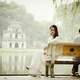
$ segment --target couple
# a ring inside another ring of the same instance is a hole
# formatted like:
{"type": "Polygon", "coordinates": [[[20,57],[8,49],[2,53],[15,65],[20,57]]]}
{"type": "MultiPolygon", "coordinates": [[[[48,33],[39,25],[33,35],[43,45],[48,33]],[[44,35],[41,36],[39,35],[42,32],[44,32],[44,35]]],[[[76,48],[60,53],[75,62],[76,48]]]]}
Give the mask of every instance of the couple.
{"type": "MultiPolygon", "coordinates": [[[[25,68],[30,72],[28,73],[35,74],[36,77],[37,75],[40,71],[41,64],[43,61],[43,59],[45,59],[45,62],[51,63],[51,55],[42,54],[45,53],[43,51],[39,53],[35,53],[33,57],[32,56],[32,61],[30,66],[25,68]],[[46,55],[45,58],[44,57],[44,55],[46,55]]],[[[58,41],[58,43],[61,39],[59,36],[57,26],[55,25],[51,25],[49,29],[50,36],[48,42],[48,43],[53,42],[54,43],[58,41]]],[[[80,65],[76,63],[73,65],[72,72],[73,76],[77,76],[78,77],[79,76],[78,71],[78,65],[80,65]]],[[[79,36],[74,39],[75,42],[80,42],[80,34],[79,35],[79,36]]],[[[80,58],[80,57],[74,59],[78,61],[80,58]]],[[[51,66],[52,67],[54,67],[54,61],[51,66]]],[[[55,58],[56,56],[56,52],[54,57],[55,58]]],[[[80,33],[80,29],[79,32],[80,33]]],[[[54,60],[55,60],[56,59],[54,59],[54,60]]]]}

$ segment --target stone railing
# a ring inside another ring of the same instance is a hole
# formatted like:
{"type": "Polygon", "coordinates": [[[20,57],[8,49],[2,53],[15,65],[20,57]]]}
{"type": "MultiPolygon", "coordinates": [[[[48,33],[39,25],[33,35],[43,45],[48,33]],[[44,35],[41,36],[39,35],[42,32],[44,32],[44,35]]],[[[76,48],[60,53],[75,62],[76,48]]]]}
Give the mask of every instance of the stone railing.
{"type": "Polygon", "coordinates": [[[21,74],[19,73],[24,74],[28,73],[26,71],[26,65],[28,65],[29,66],[31,61],[32,55],[39,51],[40,50],[32,49],[11,49],[7,48],[9,49],[0,49],[0,74],[21,74]]]}

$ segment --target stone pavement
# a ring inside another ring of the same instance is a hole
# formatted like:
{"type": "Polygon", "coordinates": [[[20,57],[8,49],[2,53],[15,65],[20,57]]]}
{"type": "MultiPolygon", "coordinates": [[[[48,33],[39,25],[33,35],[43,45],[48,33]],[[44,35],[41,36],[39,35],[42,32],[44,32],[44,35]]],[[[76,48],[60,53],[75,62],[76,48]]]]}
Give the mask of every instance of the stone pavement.
{"type": "MultiPolygon", "coordinates": [[[[13,76],[13,75],[11,76],[7,75],[9,76],[0,76],[0,80],[80,80],[80,78],[75,77],[71,76],[60,76],[61,74],[66,75],[73,75],[71,73],[72,69],[72,65],[55,65],[55,76],[56,74],[55,78],[52,78],[43,76],[39,77],[34,77],[25,75],[19,76],[21,75],[17,75],[13,76]]],[[[80,73],[80,65],[79,67],[79,75],[80,73]]]]}
{"type": "Polygon", "coordinates": [[[0,80],[80,80],[80,78],[78,78],[70,76],[55,76],[55,78],[46,77],[44,76],[38,77],[26,76],[0,76],[0,80]]]}

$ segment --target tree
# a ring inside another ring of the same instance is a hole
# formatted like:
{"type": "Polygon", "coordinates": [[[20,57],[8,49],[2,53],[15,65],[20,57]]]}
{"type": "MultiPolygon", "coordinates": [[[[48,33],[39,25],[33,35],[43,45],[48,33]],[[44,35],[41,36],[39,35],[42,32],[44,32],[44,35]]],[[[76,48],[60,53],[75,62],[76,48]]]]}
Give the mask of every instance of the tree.
{"type": "Polygon", "coordinates": [[[35,40],[38,41],[43,41],[45,43],[47,41],[47,37],[48,37],[45,31],[47,31],[47,28],[49,24],[48,22],[42,22],[44,23],[40,22],[34,20],[34,16],[30,13],[28,13],[25,9],[25,7],[15,4],[17,3],[12,2],[8,4],[9,3],[4,2],[0,2],[0,40],[2,37],[3,30],[7,29],[7,28],[11,22],[17,21],[21,24],[22,28],[26,35],[27,40],[30,41],[29,44],[30,45],[32,45],[35,40]]]}

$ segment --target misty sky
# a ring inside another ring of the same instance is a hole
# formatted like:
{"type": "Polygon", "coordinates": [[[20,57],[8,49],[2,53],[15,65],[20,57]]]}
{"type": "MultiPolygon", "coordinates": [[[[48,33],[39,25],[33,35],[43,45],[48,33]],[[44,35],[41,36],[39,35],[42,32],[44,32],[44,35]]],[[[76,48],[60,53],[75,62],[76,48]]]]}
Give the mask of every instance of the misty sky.
{"type": "Polygon", "coordinates": [[[27,10],[27,12],[29,12],[33,14],[35,19],[36,20],[40,21],[45,20],[51,22],[52,22],[53,18],[53,4],[52,0],[4,0],[9,2],[14,1],[17,3],[25,6],[27,10]]]}

